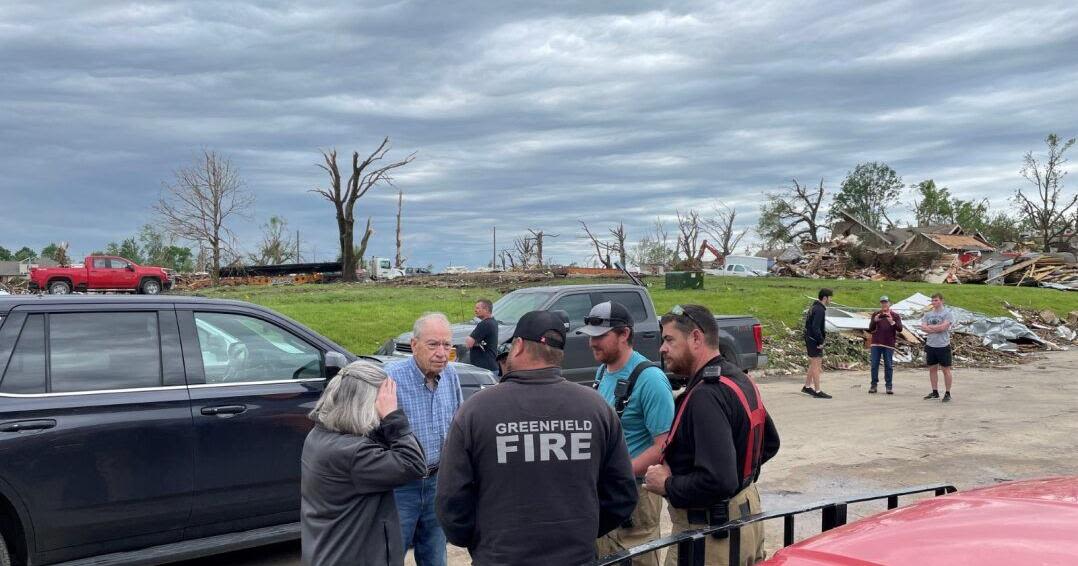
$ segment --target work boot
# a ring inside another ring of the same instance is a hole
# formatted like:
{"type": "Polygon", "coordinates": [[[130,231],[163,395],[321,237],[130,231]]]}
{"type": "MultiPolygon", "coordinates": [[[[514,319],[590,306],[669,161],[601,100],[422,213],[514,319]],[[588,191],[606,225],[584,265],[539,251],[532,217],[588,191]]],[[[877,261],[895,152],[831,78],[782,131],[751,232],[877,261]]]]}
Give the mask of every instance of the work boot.
{"type": "Polygon", "coordinates": [[[949,391],[947,391],[942,399],[942,402],[950,402],[951,400],[951,396],[949,391]]]}
{"type": "Polygon", "coordinates": [[[870,385],[870,387],[867,393],[873,394],[877,393],[877,384],[874,383],[870,385]]]}
{"type": "Polygon", "coordinates": [[[801,392],[811,396],[815,396],[815,392],[812,388],[807,386],[803,386],[801,392]]]}
{"type": "Polygon", "coordinates": [[[822,399],[830,399],[833,397],[821,390],[814,393],[814,397],[822,399]]]}
{"type": "Polygon", "coordinates": [[[939,399],[940,397],[938,391],[939,390],[934,390],[923,398],[926,400],[939,399]]]}

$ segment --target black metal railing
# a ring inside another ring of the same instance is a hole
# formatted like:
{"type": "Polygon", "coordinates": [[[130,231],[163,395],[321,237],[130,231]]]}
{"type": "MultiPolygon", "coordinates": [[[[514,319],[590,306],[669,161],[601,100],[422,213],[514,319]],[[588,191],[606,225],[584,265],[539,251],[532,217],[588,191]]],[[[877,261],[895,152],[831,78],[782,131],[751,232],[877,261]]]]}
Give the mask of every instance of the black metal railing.
{"type": "Polygon", "coordinates": [[[847,523],[847,509],[850,504],[886,499],[888,510],[898,508],[898,497],[903,496],[931,492],[938,496],[956,492],[955,486],[944,484],[931,484],[837,501],[821,502],[798,508],[759,513],[729,521],[721,525],[680,532],[600,558],[594,566],[630,566],[633,558],[664,548],[676,546],[678,550],[678,566],[700,566],[704,564],[707,537],[717,533],[728,532],[729,550],[729,565],[739,564],[741,551],[740,546],[741,527],[770,519],[782,518],[784,523],[783,547],[794,544],[795,516],[814,511],[821,510],[821,531],[827,531],[847,523]]]}

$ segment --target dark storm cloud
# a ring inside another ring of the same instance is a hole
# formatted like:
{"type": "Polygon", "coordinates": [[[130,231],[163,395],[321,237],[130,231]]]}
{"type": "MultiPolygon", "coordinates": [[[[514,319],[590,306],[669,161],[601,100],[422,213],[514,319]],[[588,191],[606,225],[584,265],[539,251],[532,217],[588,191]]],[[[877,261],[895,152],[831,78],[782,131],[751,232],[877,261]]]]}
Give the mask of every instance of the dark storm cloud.
{"type": "MultiPolygon", "coordinates": [[[[589,254],[577,222],[581,218],[599,230],[623,220],[635,241],[655,219],[692,207],[707,211],[717,198],[739,209],[739,218],[751,225],[762,193],[797,179],[834,188],[859,161],[887,161],[911,184],[930,177],[964,198],[987,196],[999,208],[1018,185],[1021,154],[1040,149],[1046,133],[1077,134],[1078,12],[1070,3],[969,3],[827,2],[795,7],[785,3],[438,3],[330,4],[180,2],[155,4],[68,2],[4,6],[0,22],[0,171],[0,245],[10,248],[66,239],[80,255],[135,233],[173,171],[207,147],[230,156],[258,201],[250,217],[235,224],[242,245],[251,248],[268,216],[283,215],[302,236],[305,255],[336,256],[332,207],[308,190],[324,184],[318,150],[337,147],[344,165],[351,151],[370,152],[386,134],[394,141],[390,159],[418,151],[418,159],[395,176],[405,195],[406,255],[415,263],[480,265],[490,258],[490,226],[497,224],[501,246],[530,226],[562,235],[548,242],[547,253],[562,261],[582,260],[589,254]]],[[[357,218],[376,217],[371,252],[391,256],[395,190],[383,186],[360,201],[357,218]]]]}

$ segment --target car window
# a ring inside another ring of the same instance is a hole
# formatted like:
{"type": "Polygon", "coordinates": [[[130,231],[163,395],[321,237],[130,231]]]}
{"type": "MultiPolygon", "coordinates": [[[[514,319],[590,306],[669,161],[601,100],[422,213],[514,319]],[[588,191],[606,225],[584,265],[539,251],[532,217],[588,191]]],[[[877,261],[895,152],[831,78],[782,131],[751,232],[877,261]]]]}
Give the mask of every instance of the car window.
{"type": "Polygon", "coordinates": [[[742,265],[735,265],[735,271],[738,272],[745,272],[746,270],[746,268],[742,265]]]}
{"type": "Polygon", "coordinates": [[[552,311],[557,310],[561,310],[566,311],[569,317],[571,328],[575,328],[583,325],[583,320],[590,312],[592,305],[590,294],[583,293],[564,296],[556,301],[548,310],[552,311]]]}
{"type": "Polygon", "coordinates": [[[24,323],[15,348],[0,385],[0,393],[17,393],[22,394],[46,392],[46,367],[44,321],[44,314],[29,315],[24,323]]]}
{"type": "Polygon", "coordinates": [[[513,325],[526,313],[537,309],[550,298],[551,292],[514,292],[506,295],[497,300],[493,306],[493,316],[499,323],[513,325]]]}
{"type": "Polygon", "coordinates": [[[157,312],[94,312],[90,313],[50,313],[48,335],[50,370],[50,392],[70,392],[154,387],[162,385],[161,360],[157,312]]]}
{"type": "Polygon", "coordinates": [[[110,268],[110,263],[109,259],[103,258],[96,258],[92,260],[93,268],[96,269],[106,269],[110,268]]]}
{"type": "Polygon", "coordinates": [[[111,269],[126,269],[129,265],[129,263],[123,260],[119,259],[110,259],[111,269]]]}
{"type": "Polygon", "coordinates": [[[195,320],[207,383],[220,383],[323,378],[321,351],[279,326],[250,316],[230,313],[195,313],[195,320]]]}
{"type": "Polygon", "coordinates": [[[629,292],[608,292],[602,294],[602,301],[610,300],[620,304],[628,309],[633,319],[634,323],[644,322],[649,318],[642,298],[640,294],[635,292],[629,292]]]}

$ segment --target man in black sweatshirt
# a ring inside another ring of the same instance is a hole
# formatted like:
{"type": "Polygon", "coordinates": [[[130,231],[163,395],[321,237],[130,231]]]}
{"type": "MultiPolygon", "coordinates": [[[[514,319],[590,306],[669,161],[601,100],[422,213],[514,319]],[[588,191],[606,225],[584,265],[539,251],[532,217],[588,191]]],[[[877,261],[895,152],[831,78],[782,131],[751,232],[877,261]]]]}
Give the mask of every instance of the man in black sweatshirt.
{"type": "Polygon", "coordinates": [[[637,488],[619,419],[613,409],[595,391],[565,380],[560,374],[568,320],[560,313],[533,310],[519,320],[505,364],[508,371],[497,386],[475,393],[456,413],[442,452],[436,498],[436,513],[450,543],[468,548],[474,565],[580,565],[595,560],[595,540],[629,519],[637,503],[637,488]]]}
{"type": "Polygon", "coordinates": [[[821,390],[820,382],[822,371],[823,347],[825,340],[825,321],[827,305],[831,302],[833,291],[828,288],[822,288],[818,294],[818,300],[814,301],[806,317],[804,335],[809,364],[802,392],[816,398],[829,399],[833,397],[821,390]]]}
{"type": "MultiPolygon", "coordinates": [[[[648,467],[643,487],[668,498],[674,532],[720,525],[730,520],[761,512],[760,496],[755,483],[763,464],[779,451],[779,435],[756,386],[743,371],[720,356],[718,327],[711,312],[701,305],[678,305],[661,318],[663,354],[668,372],[691,377],[685,391],[676,401],[676,412],[660,464],[648,467]]],[[[765,559],[763,523],[754,523],[741,528],[739,564],[751,564],[765,559]]],[[[729,555],[728,534],[721,533],[707,537],[705,556],[707,566],[727,566],[729,555]]],[[[677,547],[670,547],[666,556],[666,566],[676,566],[678,561],[677,547]]]]}

